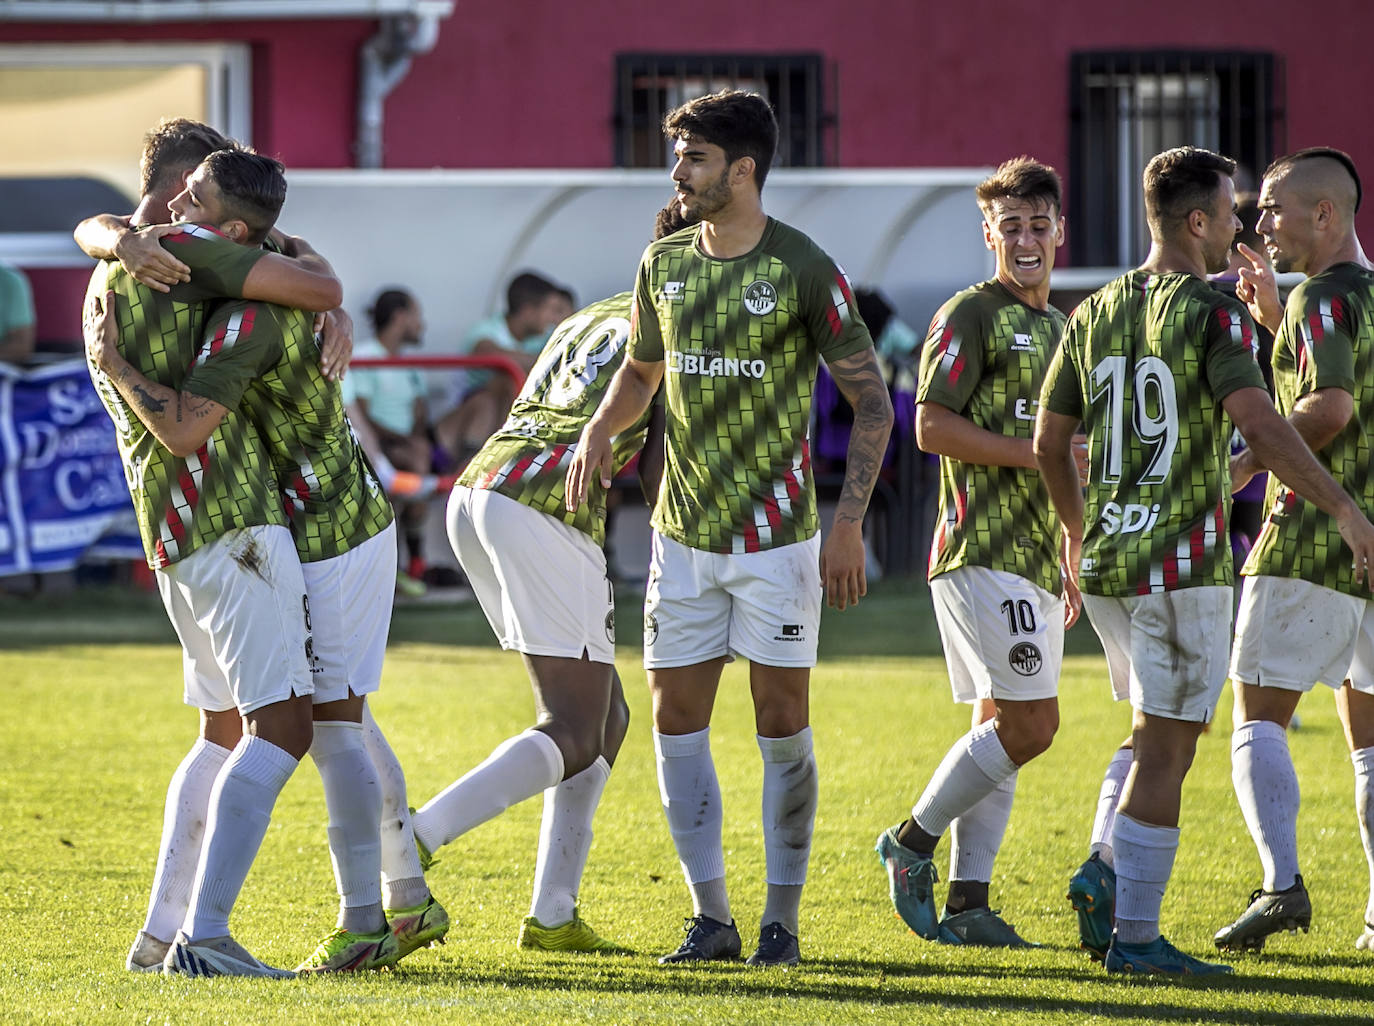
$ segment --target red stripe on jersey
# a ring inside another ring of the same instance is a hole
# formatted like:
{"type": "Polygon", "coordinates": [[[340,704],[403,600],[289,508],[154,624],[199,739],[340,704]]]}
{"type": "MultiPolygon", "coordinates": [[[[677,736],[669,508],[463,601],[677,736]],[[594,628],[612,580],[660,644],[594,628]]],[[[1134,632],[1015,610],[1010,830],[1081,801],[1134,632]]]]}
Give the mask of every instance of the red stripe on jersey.
{"type": "Polygon", "coordinates": [[[839,313],[835,306],[832,304],[827,307],[826,313],[833,334],[837,336],[841,333],[842,327],[842,321],[839,313]]]}
{"type": "Polygon", "coordinates": [[[186,531],[185,526],[180,519],[174,507],[169,505],[165,513],[164,519],[174,539],[179,545],[185,541],[186,535],[186,531]]]}
{"type": "Polygon", "coordinates": [[[164,244],[179,245],[211,237],[228,238],[212,225],[205,224],[185,223],[180,233],[172,234],[162,237],[160,241],[164,244]]]}
{"type": "Polygon", "coordinates": [[[506,480],[511,483],[519,482],[534,460],[534,455],[529,455],[520,460],[512,469],[506,480]]]}
{"type": "Polygon", "coordinates": [[[761,550],[757,529],[752,523],[746,523],[743,528],[743,532],[746,552],[756,552],[761,550]]]}
{"type": "Polygon", "coordinates": [[[1332,296],[1331,303],[1331,314],[1333,322],[1348,330],[1349,326],[1346,314],[1346,309],[1342,296],[1332,296]]]}
{"type": "Polygon", "coordinates": [[[549,459],[545,465],[548,466],[556,466],[561,463],[565,455],[569,449],[569,445],[561,443],[554,447],[551,451],[549,459]]]}
{"type": "Polygon", "coordinates": [[[938,526],[934,541],[929,554],[927,572],[928,575],[934,567],[938,558],[943,551],[946,532],[946,523],[942,521],[938,526]]]}
{"type": "Polygon", "coordinates": [[[835,279],[847,304],[853,308],[855,302],[853,294],[848,281],[845,275],[837,270],[835,279]]]}
{"type": "Polygon", "coordinates": [[[782,526],[782,518],[779,505],[775,497],[770,495],[765,497],[763,505],[766,518],[771,528],[778,529],[782,526]]]}
{"type": "Polygon", "coordinates": [[[1323,318],[1319,310],[1314,310],[1309,314],[1308,319],[1310,334],[1310,340],[1314,345],[1322,341],[1324,337],[1323,318]]]}
{"type": "Polygon", "coordinates": [[[951,386],[955,385],[965,366],[966,362],[964,355],[961,352],[955,359],[951,367],[949,378],[949,382],[951,386]]]}
{"type": "Polygon", "coordinates": [[[1136,594],[1139,596],[1147,595],[1151,593],[1151,585],[1148,579],[1143,579],[1137,586],[1136,594]]]}
{"type": "Polygon", "coordinates": [[[198,500],[198,492],[194,478],[184,467],[178,475],[178,484],[188,505],[192,510],[196,507],[198,500]]]}
{"type": "Polygon", "coordinates": [[[500,474],[500,466],[493,466],[486,472],[482,476],[475,486],[482,489],[489,489],[491,485],[500,474]]]}
{"type": "Polygon", "coordinates": [[[1165,556],[1163,560],[1163,579],[1165,590],[1172,590],[1176,588],[1179,580],[1178,569],[1178,560],[1176,554],[1171,553],[1165,556]]]}
{"type": "Polygon", "coordinates": [[[255,317],[256,307],[249,305],[242,310],[240,321],[239,332],[240,338],[248,336],[252,331],[255,321],[255,317]]]}
{"type": "Polygon", "coordinates": [[[290,487],[295,497],[303,501],[308,500],[311,496],[310,488],[307,480],[303,474],[298,473],[291,483],[290,487]]]}
{"type": "Polygon", "coordinates": [[[1297,370],[1300,377],[1305,375],[1308,358],[1308,348],[1305,342],[1299,344],[1297,348],[1297,370]]]}
{"type": "Polygon", "coordinates": [[[967,497],[966,493],[963,489],[956,487],[954,491],[954,498],[956,517],[956,524],[962,525],[965,518],[967,497]]]}

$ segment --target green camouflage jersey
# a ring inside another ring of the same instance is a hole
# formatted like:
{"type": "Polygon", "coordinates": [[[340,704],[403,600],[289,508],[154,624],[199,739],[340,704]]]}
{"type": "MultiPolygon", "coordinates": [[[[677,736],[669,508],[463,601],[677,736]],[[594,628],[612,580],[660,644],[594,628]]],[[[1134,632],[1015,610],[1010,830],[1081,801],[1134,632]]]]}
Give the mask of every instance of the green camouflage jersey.
{"type": "Polygon", "coordinates": [[[1109,283],[1075,309],[1046,375],[1040,402],[1052,412],[1082,419],[1089,437],[1090,475],[1086,493],[1080,581],[1084,593],[1124,597],[1198,586],[1231,584],[1233,576],[1229,538],[1229,425],[1220,401],[1241,387],[1265,387],[1254,354],[1254,327],[1243,307],[1196,276],[1182,273],[1154,275],[1137,269],[1109,283]]]}
{"type": "Polygon", "coordinates": [[[183,388],[248,415],[262,438],[285,506],[299,559],[305,564],[339,556],[381,532],[393,520],[393,511],[346,417],[339,384],[325,379],[319,367],[319,350],[312,331],[312,314],[279,306],[239,300],[221,304],[211,318],[196,365],[183,388]]]}
{"type": "MultiPolygon", "coordinates": [[[[1275,341],[1273,360],[1276,405],[1286,417],[1300,398],[1319,389],[1337,388],[1353,395],[1354,413],[1339,434],[1316,454],[1319,461],[1360,505],[1367,515],[1374,515],[1374,478],[1370,435],[1374,421],[1374,273],[1353,263],[1340,263],[1304,281],[1289,294],[1283,322],[1275,341]]],[[[1270,512],[1242,572],[1246,574],[1299,578],[1351,595],[1368,598],[1368,586],[1354,580],[1350,554],[1331,517],[1291,491],[1270,474],[1265,499],[1270,512]]]]}
{"type": "MultiPolygon", "coordinates": [[[[1037,310],[1021,301],[1002,284],[993,279],[973,286],[952,297],[933,318],[922,354],[916,402],[936,402],[992,433],[1023,439],[1031,438],[1040,388],[1049,359],[1057,345],[1066,319],[1058,309],[1037,310]]],[[[979,566],[1016,574],[1055,594],[1062,592],[1057,545],[1057,523],[1038,471],[1017,467],[972,464],[941,455],[939,515],[931,550],[929,570],[930,578],[964,566],[979,566]]]]}
{"type": "MultiPolygon", "coordinates": [[[[626,292],[591,304],[558,325],[530,372],[505,422],[490,438],[457,480],[460,485],[493,490],[564,522],[590,535],[599,545],[604,543],[606,496],[598,477],[589,483],[587,498],[574,513],[564,508],[566,473],[582,430],[599,405],[623,359],[631,325],[632,293],[626,292]]],[[[643,447],[649,415],[648,410],[634,425],[613,440],[614,469],[617,474],[643,447]]]]}
{"type": "Polygon", "coordinates": [[[843,272],[804,234],[769,217],[759,244],[749,253],[731,260],[708,257],[698,245],[699,225],[651,243],[639,264],[629,354],[641,362],[665,361],[666,445],[665,477],[653,515],[653,525],[661,534],[690,547],[718,553],[751,553],[805,540],[817,532],[817,517],[807,434],[818,356],[831,362],[873,346],[843,272]]]}
{"type": "MultiPolygon", "coordinates": [[[[95,387],[112,419],[149,566],[159,569],[186,557],[198,547],[235,528],[286,522],[262,445],[248,420],[237,412],[228,415],[201,449],[184,459],[170,454],[144,426],[102,371],[90,367],[95,387]]],[[[164,246],[185,262],[201,268],[191,282],[177,284],[166,294],[141,285],[115,261],[102,262],[93,272],[87,295],[114,290],[120,354],[146,378],[179,392],[199,349],[208,310],[207,299],[241,293],[246,276],[262,252],[232,245],[218,246],[219,233],[193,226],[191,230],[162,239],[164,246]]]]}

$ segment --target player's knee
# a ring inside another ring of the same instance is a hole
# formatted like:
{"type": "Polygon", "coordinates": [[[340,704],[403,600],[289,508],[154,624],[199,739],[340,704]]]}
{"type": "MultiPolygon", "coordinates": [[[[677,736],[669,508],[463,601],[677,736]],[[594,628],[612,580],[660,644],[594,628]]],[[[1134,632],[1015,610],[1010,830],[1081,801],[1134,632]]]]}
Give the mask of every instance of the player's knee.
{"type": "Polygon", "coordinates": [[[1005,705],[999,713],[997,729],[999,739],[1009,758],[1019,766],[1042,754],[1050,748],[1059,725],[1059,715],[1057,702],[1005,705]]]}

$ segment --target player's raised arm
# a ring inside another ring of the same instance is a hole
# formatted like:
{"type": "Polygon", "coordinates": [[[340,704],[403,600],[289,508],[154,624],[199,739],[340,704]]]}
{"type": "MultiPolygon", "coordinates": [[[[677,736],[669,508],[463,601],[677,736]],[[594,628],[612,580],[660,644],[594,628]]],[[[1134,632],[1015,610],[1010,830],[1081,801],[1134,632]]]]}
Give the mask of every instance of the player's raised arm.
{"type": "Polygon", "coordinates": [[[88,360],[106,374],[111,383],[153,436],[174,455],[185,458],[203,445],[229,412],[226,407],[211,399],[154,383],[120,356],[116,343],[118,335],[114,310],[115,297],[111,290],[103,298],[93,295],[86,305],[83,316],[83,332],[88,360]]]}
{"type": "Polygon", "coordinates": [[[565,504],[569,511],[575,511],[586,497],[589,485],[595,474],[606,489],[610,487],[613,470],[612,438],[632,426],[652,401],[664,374],[663,361],[645,362],[627,356],[616,373],[602,404],[583,430],[568,470],[565,504]]]}
{"type": "Polygon", "coordinates": [[[1342,537],[1354,553],[1353,565],[1357,582],[1367,577],[1374,558],[1374,529],[1352,497],[1337,483],[1315,458],[1302,437],[1292,425],[1276,411],[1267,393],[1262,388],[1250,387],[1236,390],[1222,400],[1224,408],[1261,464],[1302,497],[1333,517],[1342,537]]]}
{"type": "Polygon", "coordinates": [[[828,605],[841,610],[856,603],[866,592],[865,557],[862,532],[863,520],[878,477],[891,433],[893,414],[891,400],[873,349],[869,346],[853,354],[827,362],[827,367],[837,387],[853,408],[854,418],[846,459],[845,478],[830,530],[820,554],[821,573],[828,605]]]}
{"type": "Polygon", "coordinates": [[[161,292],[168,292],[172,285],[190,280],[190,269],[159,244],[162,237],[181,232],[181,226],[169,224],[151,226],[142,231],[134,231],[130,217],[106,213],[92,216],[79,223],[73,233],[74,239],[85,253],[95,259],[117,259],[131,275],[142,284],[161,292]]]}

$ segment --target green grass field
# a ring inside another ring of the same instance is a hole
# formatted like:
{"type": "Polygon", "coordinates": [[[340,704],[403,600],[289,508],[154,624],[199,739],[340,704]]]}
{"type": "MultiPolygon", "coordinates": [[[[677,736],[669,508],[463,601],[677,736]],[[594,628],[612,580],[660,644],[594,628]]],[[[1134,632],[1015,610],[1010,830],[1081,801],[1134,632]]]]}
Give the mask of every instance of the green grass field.
{"type": "MultiPolygon", "coordinates": [[[[603,801],[581,899],[585,917],[639,954],[613,957],[530,955],[513,944],[528,903],[538,829],[539,802],[526,803],[444,849],[430,883],[456,920],[447,945],[417,952],[390,973],[283,981],[154,979],[125,972],[122,959],[144,915],[167,780],[195,733],[195,713],[180,705],[180,654],[156,599],[114,590],[56,599],[0,599],[0,901],[5,929],[0,1021],[86,1023],[856,1023],[1354,1023],[1374,1017],[1374,959],[1355,950],[1368,879],[1352,809],[1351,769],[1331,700],[1324,690],[1305,699],[1292,747],[1304,791],[1299,843],[1316,913],[1312,934],[1278,935],[1263,956],[1235,957],[1236,977],[1209,983],[1109,979],[1079,949],[1064,883],[1083,857],[1102,768],[1127,728],[1128,710],[1109,701],[1101,657],[1086,625],[1073,631],[1062,689],[1062,728],[1051,751],[1021,772],[1016,805],[993,883],[993,904],[1043,949],[1013,952],[950,948],[920,941],[893,917],[872,843],[880,830],[902,818],[947,747],[967,726],[967,710],[952,705],[924,586],[885,581],[859,608],[827,618],[812,700],[822,798],[802,922],[803,966],[785,972],[728,965],[667,970],[655,958],[677,945],[689,902],[658,803],[645,686],[636,648],[623,647],[620,668],[633,712],[630,733],[603,801]]],[[[398,609],[384,687],[373,706],[409,772],[412,803],[419,804],[526,725],[532,708],[519,659],[496,649],[474,607],[398,609]]],[[[1206,957],[1214,930],[1234,917],[1259,879],[1259,865],[1231,793],[1226,696],[1214,732],[1203,737],[1186,790],[1181,851],[1164,910],[1164,931],[1185,950],[1206,957]]],[[[234,916],[235,935],[270,963],[294,965],[333,924],[334,904],[318,775],[306,764],[287,787],[234,916]]],[[[732,899],[748,951],[756,940],[764,869],[759,823],[760,768],[742,664],[726,668],[712,742],[726,805],[725,839],[732,899]]],[[[637,606],[630,595],[619,610],[622,639],[636,641],[637,606]]]]}

